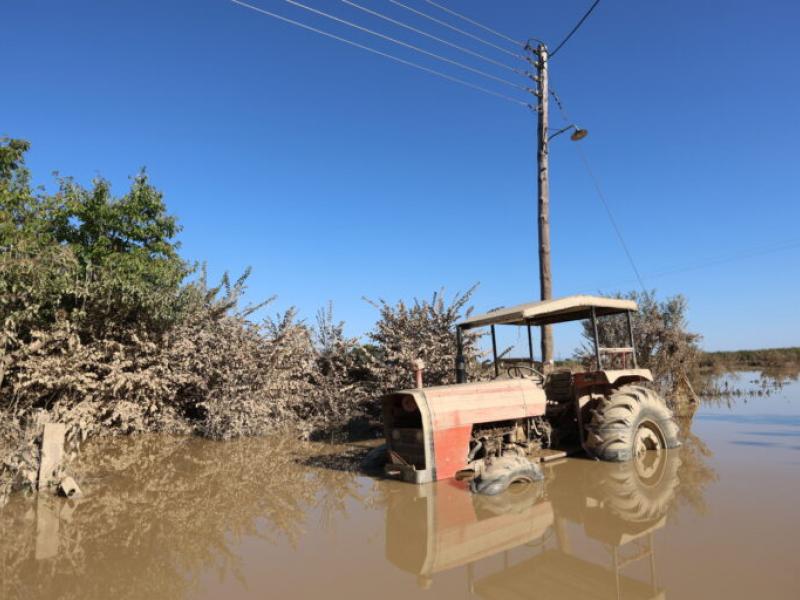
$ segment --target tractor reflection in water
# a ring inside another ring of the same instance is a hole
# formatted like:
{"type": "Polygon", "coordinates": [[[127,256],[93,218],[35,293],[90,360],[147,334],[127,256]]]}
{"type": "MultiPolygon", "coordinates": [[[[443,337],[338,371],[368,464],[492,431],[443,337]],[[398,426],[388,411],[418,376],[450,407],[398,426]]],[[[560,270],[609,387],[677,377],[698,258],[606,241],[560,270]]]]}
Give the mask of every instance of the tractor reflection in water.
{"type": "Polygon", "coordinates": [[[417,575],[420,587],[432,587],[437,574],[463,566],[470,594],[484,599],[542,598],[664,598],[664,593],[656,583],[654,532],[664,527],[675,497],[681,460],[676,453],[660,452],[627,463],[608,464],[572,459],[544,466],[545,480],[531,485],[512,486],[508,492],[495,496],[465,494],[463,483],[452,480],[411,487],[395,487],[387,505],[386,536],[386,558],[402,570],[417,575]],[[608,561],[605,565],[585,558],[598,553],[585,551],[598,542],[608,550],[600,555],[608,561]],[[644,563],[648,581],[626,575],[629,566],[644,563]]]}
{"type": "Polygon", "coordinates": [[[638,309],[635,301],[591,296],[573,296],[559,299],[530,303],[469,317],[457,325],[456,384],[396,391],[382,398],[386,442],[385,473],[389,477],[419,484],[446,479],[469,480],[472,491],[487,494],[503,492],[512,482],[541,480],[540,463],[582,451],[603,461],[624,462],[651,451],[657,452],[678,446],[678,429],[666,404],[648,384],[654,380],[650,371],[638,367],[630,314],[638,309]],[[595,370],[589,371],[552,370],[551,365],[536,365],[533,355],[532,327],[589,319],[594,330],[595,370]],[[495,379],[469,383],[461,343],[466,330],[487,326],[491,328],[495,379]],[[500,325],[527,326],[529,353],[526,365],[517,363],[501,372],[495,341],[495,327],[500,325]],[[627,318],[631,346],[624,348],[602,348],[598,335],[597,319],[616,316],[627,318]]]}

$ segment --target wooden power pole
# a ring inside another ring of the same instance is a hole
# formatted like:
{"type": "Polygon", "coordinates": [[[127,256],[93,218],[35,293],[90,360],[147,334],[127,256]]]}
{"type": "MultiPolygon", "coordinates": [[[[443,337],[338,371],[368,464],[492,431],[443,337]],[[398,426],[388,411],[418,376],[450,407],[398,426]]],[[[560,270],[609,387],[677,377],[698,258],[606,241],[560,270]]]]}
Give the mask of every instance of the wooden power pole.
{"type": "MultiPolygon", "coordinates": [[[[552,282],[550,248],[549,197],[549,155],[548,126],[549,94],[548,71],[548,53],[544,44],[539,44],[536,50],[537,59],[536,64],[537,71],[538,125],[537,129],[538,147],[537,159],[538,165],[538,223],[540,294],[541,300],[548,300],[552,298],[552,282]]],[[[553,338],[551,325],[544,325],[541,329],[541,346],[543,370],[547,373],[553,366],[553,338]]]]}

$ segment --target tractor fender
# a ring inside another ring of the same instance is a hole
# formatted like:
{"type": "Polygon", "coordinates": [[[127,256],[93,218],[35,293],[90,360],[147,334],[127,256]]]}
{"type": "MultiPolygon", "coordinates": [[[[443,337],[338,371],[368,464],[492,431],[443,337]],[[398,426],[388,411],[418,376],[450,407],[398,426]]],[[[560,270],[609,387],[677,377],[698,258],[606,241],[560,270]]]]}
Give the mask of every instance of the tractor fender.
{"type": "Polygon", "coordinates": [[[654,380],[652,373],[649,369],[624,369],[620,370],[609,370],[603,371],[610,386],[617,387],[631,382],[642,381],[653,382],[654,380]]]}
{"type": "Polygon", "coordinates": [[[654,382],[654,379],[650,369],[617,369],[613,370],[603,370],[590,372],[576,373],[574,377],[575,387],[583,387],[599,385],[607,385],[613,387],[618,387],[625,384],[640,381],[654,382]]]}

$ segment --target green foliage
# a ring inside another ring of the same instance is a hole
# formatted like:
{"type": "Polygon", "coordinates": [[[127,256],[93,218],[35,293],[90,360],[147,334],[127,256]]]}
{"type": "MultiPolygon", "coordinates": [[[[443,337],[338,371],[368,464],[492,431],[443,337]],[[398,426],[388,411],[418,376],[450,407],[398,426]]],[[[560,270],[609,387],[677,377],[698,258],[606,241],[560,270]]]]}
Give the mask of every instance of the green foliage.
{"type": "Polygon", "coordinates": [[[133,179],[130,191],[120,198],[113,198],[108,182],[98,178],[88,190],[69,179],[60,180],[59,191],[52,195],[32,189],[23,156],[29,145],[21,140],[3,140],[0,144],[0,247],[2,254],[0,269],[0,318],[3,322],[6,345],[29,340],[32,330],[54,324],[61,310],[85,340],[117,335],[127,327],[134,325],[141,331],[160,332],[179,320],[185,305],[181,283],[192,270],[178,255],[175,237],[179,230],[174,217],[167,214],[162,195],[149,182],[143,171],[133,179]]]}
{"type": "Polygon", "coordinates": [[[30,186],[30,175],[24,164],[24,154],[30,146],[25,141],[1,139],[0,144],[0,400],[7,372],[14,360],[14,352],[30,339],[31,332],[55,322],[64,296],[75,292],[78,272],[76,259],[70,249],[60,244],[54,234],[63,217],[56,201],[48,196],[34,193],[30,186]]]}
{"type": "Polygon", "coordinates": [[[174,239],[179,231],[175,218],[167,214],[161,193],[152,186],[143,170],[133,179],[130,191],[119,199],[112,197],[109,183],[101,179],[95,180],[91,189],[86,189],[69,180],[62,180],[59,193],[65,215],[57,234],[58,241],[71,249],[79,262],[84,289],[76,300],[86,329],[94,335],[101,336],[133,324],[145,331],[162,331],[181,317],[181,282],[192,270],[178,255],[178,244],[174,239]]]}
{"type": "Polygon", "coordinates": [[[0,138],[0,182],[7,182],[16,178],[23,177],[27,180],[26,173],[23,167],[24,163],[24,155],[30,148],[30,143],[24,140],[4,138],[0,138]]]}

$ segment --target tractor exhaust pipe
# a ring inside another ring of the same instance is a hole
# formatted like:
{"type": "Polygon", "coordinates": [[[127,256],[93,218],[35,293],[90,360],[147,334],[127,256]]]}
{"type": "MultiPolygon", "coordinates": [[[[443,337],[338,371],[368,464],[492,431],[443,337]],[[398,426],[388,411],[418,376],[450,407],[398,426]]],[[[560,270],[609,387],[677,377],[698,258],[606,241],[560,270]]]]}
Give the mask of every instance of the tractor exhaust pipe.
{"type": "Polygon", "coordinates": [[[423,386],[423,374],[425,367],[425,363],[420,359],[415,359],[412,363],[414,368],[415,376],[415,385],[417,389],[421,389],[423,386]]]}
{"type": "Polygon", "coordinates": [[[466,366],[463,354],[463,348],[462,331],[460,327],[456,327],[456,343],[457,345],[455,365],[455,373],[456,383],[467,383],[466,366]]]}

